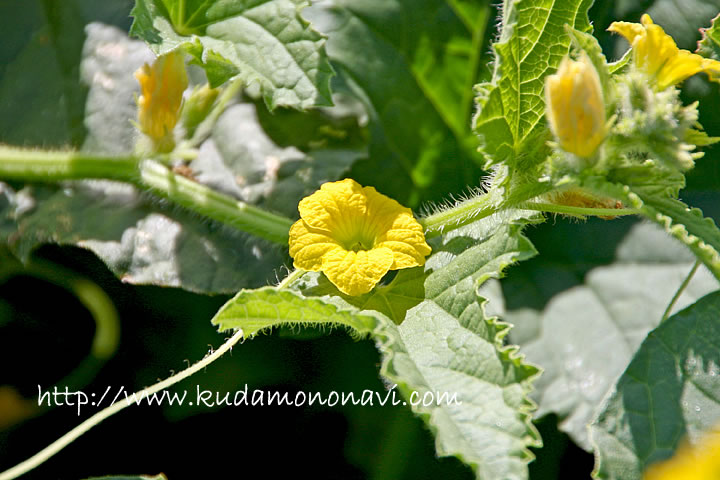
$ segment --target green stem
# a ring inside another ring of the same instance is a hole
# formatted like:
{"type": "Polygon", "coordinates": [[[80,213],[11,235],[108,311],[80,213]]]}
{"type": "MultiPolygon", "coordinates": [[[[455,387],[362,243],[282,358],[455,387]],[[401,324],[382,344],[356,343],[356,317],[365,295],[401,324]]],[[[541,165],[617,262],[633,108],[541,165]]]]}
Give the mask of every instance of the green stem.
{"type": "Polygon", "coordinates": [[[123,156],[109,156],[83,153],[79,152],[53,152],[23,149],[4,146],[0,146],[0,178],[30,182],[55,182],[64,180],[83,179],[109,179],[135,183],[138,177],[139,159],[131,155],[123,156]]]}
{"type": "Polygon", "coordinates": [[[307,271],[300,269],[296,269],[290,273],[277,285],[276,289],[280,290],[286,288],[296,281],[300,279],[307,271]]]}
{"type": "Polygon", "coordinates": [[[157,161],[140,159],[134,156],[119,156],[115,157],[73,152],[45,152],[0,146],[0,178],[30,182],[56,182],[64,180],[95,179],[105,179],[127,182],[145,190],[150,189],[157,195],[209,218],[280,244],[287,244],[289,230],[293,222],[289,219],[263,210],[213,190],[201,184],[174,173],[168,168],[157,161]]]}
{"type": "Polygon", "coordinates": [[[425,231],[426,238],[431,238],[435,237],[496,213],[500,209],[497,203],[493,202],[494,198],[488,191],[488,193],[471,198],[456,205],[420,219],[419,220],[425,231]]]}
{"type": "Polygon", "coordinates": [[[221,347],[190,367],[158,383],[126,397],[125,401],[119,401],[95,414],[36,454],[27,460],[5,471],[0,473],[0,480],[12,480],[40,465],[92,428],[116,413],[177,383],[205,368],[231,349],[237,342],[243,338],[243,331],[238,329],[235,334],[224,343],[221,347]]]}
{"type": "Polygon", "coordinates": [[[517,208],[552,213],[557,213],[575,216],[594,216],[611,217],[641,214],[641,210],[624,208],[615,209],[605,208],[594,208],[582,207],[554,204],[535,202],[526,202],[519,205],[517,208]]]}
{"type": "Polygon", "coordinates": [[[215,191],[201,184],[184,177],[172,173],[167,167],[153,160],[145,160],[140,169],[140,186],[149,187],[153,192],[189,209],[208,217],[241,230],[248,232],[280,244],[287,244],[289,230],[293,223],[290,219],[268,212],[215,191]]]}
{"type": "Polygon", "coordinates": [[[618,209],[600,208],[591,208],[527,201],[538,196],[538,191],[529,190],[524,193],[520,192],[511,204],[501,200],[501,196],[492,189],[486,193],[467,200],[456,205],[433,214],[419,220],[425,230],[426,238],[431,238],[453,230],[503,210],[511,208],[577,216],[593,216],[610,217],[641,214],[641,210],[625,208],[618,209]]]}
{"type": "Polygon", "coordinates": [[[676,292],[673,298],[672,298],[663,315],[660,323],[662,323],[668,319],[673,308],[680,297],[686,288],[701,264],[700,260],[697,260],[688,274],[676,292]]]}

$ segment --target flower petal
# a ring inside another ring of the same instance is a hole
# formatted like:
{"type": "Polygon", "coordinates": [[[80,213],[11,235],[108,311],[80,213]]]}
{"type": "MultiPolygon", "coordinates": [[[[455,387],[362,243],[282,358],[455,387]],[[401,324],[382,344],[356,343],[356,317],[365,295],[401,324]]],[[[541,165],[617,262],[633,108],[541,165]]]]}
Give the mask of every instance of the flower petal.
{"type": "Polygon", "coordinates": [[[426,256],[430,254],[431,249],[426,242],[422,227],[410,213],[401,213],[394,218],[392,224],[385,234],[379,237],[376,246],[389,248],[393,253],[394,262],[391,268],[393,270],[417,266],[424,265],[426,256]]]}
{"type": "Polygon", "coordinates": [[[352,179],[346,179],[341,181],[324,183],[320,190],[301,200],[298,209],[301,217],[311,228],[332,232],[334,238],[351,236],[359,218],[363,218],[367,210],[366,205],[367,201],[362,187],[352,179]]]}
{"type": "Polygon", "coordinates": [[[662,90],[672,85],[679,83],[692,76],[704,70],[703,66],[705,63],[703,57],[685,50],[680,50],[677,54],[666,62],[661,69],[657,79],[658,83],[658,88],[662,90]]]}
{"type": "Polygon", "coordinates": [[[151,67],[147,63],[135,72],[135,76],[141,86],[141,95],[138,100],[138,123],[143,133],[157,141],[169,134],[175,126],[178,119],[184,91],[188,85],[188,80],[183,55],[176,49],[157,58],[151,67]]]}
{"type": "Polygon", "coordinates": [[[703,64],[703,70],[708,76],[710,80],[716,82],[720,82],[720,61],[715,60],[706,58],[703,64]]]}
{"type": "Polygon", "coordinates": [[[645,30],[643,26],[637,23],[623,22],[612,22],[607,31],[613,32],[621,35],[632,45],[636,37],[645,35],[645,30]]]}
{"type": "Polygon", "coordinates": [[[322,270],[330,281],[342,292],[352,296],[364,294],[370,291],[390,269],[393,263],[393,252],[388,248],[374,248],[367,251],[363,250],[356,252],[337,247],[323,255],[322,270]]]}
{"type": "Polygon", "coordinates": [[[697,54],[678,48],[673,38],[665,32],[661,26],[654,24],[649,15],[645,14],[641,18],[641,24],[624,22],[615,22],[607,29],[625,37],[630,43],[633,49],[633,57],[635,65],[649,76],[654,77],[658,90],[663,90],[684,80],[702,71],[706,72],[712,81],[720,72],[720,62],[713,64],[708,60],[697,54]]]}
{"type": "Polygon", "coordinates": [[[338,247],[338,244],[329,236],[321,232],[315,231],[310,227],[301,219],[294,223],[291,228],[289,234],[289,254],[294,260],[294,264],[295,268],[311,271],[317,271],[321,269],[323,256],[328,252],[338,247]]]}

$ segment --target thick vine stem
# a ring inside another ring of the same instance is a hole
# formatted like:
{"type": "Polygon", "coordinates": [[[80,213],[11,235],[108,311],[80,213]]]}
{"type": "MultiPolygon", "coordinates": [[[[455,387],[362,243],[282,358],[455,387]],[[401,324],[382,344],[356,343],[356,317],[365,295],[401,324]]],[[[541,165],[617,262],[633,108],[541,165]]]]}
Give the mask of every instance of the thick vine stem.
{"type": "Polygon", "coordinates": [[[99,423],[122,410],[136,403],[141,399],[146,398],[179,382],[208,366],[227,352],[239,341],[243,338],[243,330],[237,330],[235,334],[224,343],[221,347],[190,367],[156,384],[146,388],[130,396],[124,401],[119,401],[95,414],[36,454],[23,462],[5,471],[0,473],[0,480],[12,480],[40,465],[99,423]]]}
{"type": "Polygon", "coordinates": [[[537,193],[528,194],[524,201],[519,199],[512,203],[498,201],[498,196],[491,190],[486,193],[469,199],[430,215],[419,220],[425,230],[426,238],[431,238],[453,230],[501,211],[511,209],[531,210],[541,212],[563,214],[578,217],[590,216],[611,217],[642,214],[639,209],[625,208],[616,209],[581,207],[534,201],[532,197],[537,197],[537,193]]]}
{"type": "Polygon", "coordinates": [[[130,183],[144,190],[148,190],[175,203],[209,218],[280,244],[287,244],[289,231],[293,220],[263,210],[213,190],[204,185],[174,173],[160,162],[135,156],[112,156],[96,155],[78,152],[49,152],[0,146],[0,179],[47,183],[68,180],[93,179],[106,179],[130,183]]]}
{"type": "Polygon", "coordinates": [[[68,180],[93,179],[108,179],[136,183],[138,178],[139,158],[130,155],[120,156],[110,156],[69,151],[47,151],[24,149],[5,146],[0,146],[0,179],[47,183],[68,180]]]}
{"type": "Polygon", "coordinates": [[[142,164],[140,170],[140,186],[148,187],[158,195],[166,198],[182,206],[223,223],[274,242],[287,245],[288,239],[288,233],[293,222],[289,219],[263,210],[213,190],[197,182],[173,173],[170,169],[158,162],[151,160],[145,160],[142,164]]]}

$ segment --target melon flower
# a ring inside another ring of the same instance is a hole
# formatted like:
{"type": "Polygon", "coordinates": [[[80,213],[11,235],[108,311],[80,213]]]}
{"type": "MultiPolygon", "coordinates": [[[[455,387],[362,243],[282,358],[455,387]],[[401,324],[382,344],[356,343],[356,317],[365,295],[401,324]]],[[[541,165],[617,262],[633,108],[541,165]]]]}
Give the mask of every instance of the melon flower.
{"type": "Polygon", "coordinates": [[[151,67],[147,63],[135,72],[135,76],[141,86],[141,95],[138,100],[138,122],[140,130],[152,140],[158,150],[168,150],[162,146],[169,146],[170,150],[174,144],[172,137],[172,132],[178,120],[184,92],[188,85],[188,79],[182,54],[177,51],[173,51],[157,58],[151,67]]]}
{"type": "Polygon", "coordinates": [[[388,271],[424,265],[425,257],[432,251],[425,240],[423,229],[414,217],[410,209],[402,206],[398,202],[379,193],[372,187],[363,187],[351,179],[322,184],[321,189],[300,201],[298,208],[301,218],[291,228],[289,234],[289,252],[296,268],[311,271],[322,271],[333,284],[343,293],[354,296],[370,292],[388,271]]]}
{"type": "Polygon", "coordinates": [[[711,480],[720,479],[720,425],[714,431],[706,432],[695,445],[685,443],[680,446],[672,458],[652,465],[644,473],[643,480],[711,480]]]}
{"type": "Polygon", "coordinates": [[[653,23],[649,15],[645,14],[641,16],[641,24],[626,22],[613,22],[607,30],[622,35],[630,44],[633,50],[633,61],[635,66],[652,78],[658,90],[663,90],[682,81],[699,72],[706,72],[712,79],[720,70],[720,62],[702,57],[687,50],[679,49],[671,36],[665,33],[662,27],[653,23]]]}
{"type": "Polygon", "coordinates": [[[546,77],[545,89],[546,101],[546,114],[550,127],[562,149],[583,158],[592,156],[606,136],[606,121],[603,94],[598,74],[587,55],[583,54],[577,62],[567,57],[563,58],[556,74],[546,77]]]}

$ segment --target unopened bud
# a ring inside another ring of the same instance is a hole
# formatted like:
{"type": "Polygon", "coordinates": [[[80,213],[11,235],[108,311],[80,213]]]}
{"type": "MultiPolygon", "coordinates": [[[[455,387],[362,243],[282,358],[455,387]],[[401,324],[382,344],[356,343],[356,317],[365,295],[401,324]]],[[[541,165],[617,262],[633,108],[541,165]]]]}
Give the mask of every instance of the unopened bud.
{"type": "Polygon", "coordinates": [[[605,108],[602,89],[598,74],[588,57],[584,53],[578,62],[564,57],[556,74],[550,75],[546,78],[545,90],[546,98],[546,113],[551,129],[563,150],[584,158],[592,156],[605,138],[606,130],[605,108]]]}

